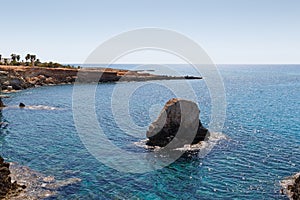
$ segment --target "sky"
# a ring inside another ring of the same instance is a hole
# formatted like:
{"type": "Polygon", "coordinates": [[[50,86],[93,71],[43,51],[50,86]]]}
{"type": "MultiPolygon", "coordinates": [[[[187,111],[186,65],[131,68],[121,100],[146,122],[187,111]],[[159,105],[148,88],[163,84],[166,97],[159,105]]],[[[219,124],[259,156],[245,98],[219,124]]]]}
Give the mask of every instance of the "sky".
{"type": "MultiPolygon", "coordinates": [[[[300,0],[191,0],[187,1],[167,0],[111,0],[107,1],[95,0],[28,0],[24,1],[18,0],[0,0],[0,18],[1,22],[0,31],[0,54],[5,57],[9,57],[12,52],[24,56],[28,53],[35,54],[43,61],[54,61],[64,63],[84,63],[87,58],[99,45],[112,37],[121,33],[135,29],[147,27],[153,27],[172,30],[181,33],[198,43],[216,64],[300,64],[300,0]]],[[[179,59],[172,55],[148,51],[126,56],[118,61],[121,63],[177,63],[179,59]]]]}

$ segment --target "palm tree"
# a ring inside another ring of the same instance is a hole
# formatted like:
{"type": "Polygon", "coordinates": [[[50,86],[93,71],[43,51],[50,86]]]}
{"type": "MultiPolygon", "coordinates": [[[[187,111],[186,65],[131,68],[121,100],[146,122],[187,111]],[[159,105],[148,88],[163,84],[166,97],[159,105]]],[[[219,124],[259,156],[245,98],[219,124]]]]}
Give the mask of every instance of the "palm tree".
{"type": "Polygon", "coordinates": [[[16,60],[17,55],[15,54],[11,54],[12,61],[15,62],[16,60]]]}
{"type": "Polygon", "coordinates": [[[4,64],[7,65],[8,63],[8,59],[6,58],[4,58],[4,64]]]}
{"type": "Polygon", "coordinates": [[[34,63],[36,59],[36,55],[30,55],[30,59],[32,64],[33,67],[34,65],[34,63]]]}
{"type": "Polygon", "coordinates": [[[31,56],[30,54],[27,54],[25,58],[26,61],[30,60],[31,56]]]}
{"type": "Polygon", "coordinates": [[[17,55],[16,58],[16,59],[19,63],[21,57],[19,56],[21,55],[17,55]]]}

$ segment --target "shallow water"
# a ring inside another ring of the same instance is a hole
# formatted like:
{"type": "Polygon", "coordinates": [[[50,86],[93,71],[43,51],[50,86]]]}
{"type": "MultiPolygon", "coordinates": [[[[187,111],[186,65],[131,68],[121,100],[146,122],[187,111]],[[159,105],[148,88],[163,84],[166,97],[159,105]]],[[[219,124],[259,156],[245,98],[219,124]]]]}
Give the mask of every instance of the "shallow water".
{"type": "MultiPolygon", "coordinates": [[[[106,166],[90,155],[82,143],[74,125],[72,110],[72,98],[73,86],[69,85],[42,87],[11,94],[12,98],[4,100],[6,104],[13,107],[22,102],[26,105],[36,108],[42,105],[56,109],[3,109],[2,114],[2,121],[9,123],[7,127],[1,129],[0,138],[0,144],[1,154],[7,159],[30,167],[48,176],[54,176],[59,180],[75,177],[81,178],[82,182],[66,187],[60,191],[55,199],[206,199],[287,199],[279,193],[280,187],[279,181],[295,173],[300,171],[300,66],[233,66],[218,66],[225,85],[227,101],[227,114],[223,133],[230,139],[220,140],[210,153],[202,159],[196,156],[189,158],[182,158],[163,169],[142,174],[136,174],[119,172],[106,166]]],[[[143,132],[136,132],[129,127],[125,130],[119,128],[110,109],[112,92],[117,85],[121,84],[124,90],[140,86],[138,82],[98,84],[96,94],[96,109],[98,120],[106,135],[114,144],[125,150],[142,153],[146,150],[134,144],[144,139],[147,126],[155,118],[166,101],[174,96],[173,92],[163,87],[164,81],[156,81],[143,86],[134,92],[129,101],[129,112],[133,121],[143,132]],[[132,131],[125,135],[124,131],[132,131]]],[[[205,127],[209,124],[211,110],[209,92],[203,80],[188,80],[196,92],[198,104],[201,110],[201,120],[205,127]]],[[[193,76],[192,70],[178,66],[174,66],[182,72],[193,76]]],[[[166,82],[175,86],[180,86],[183,80],[174,80],[166,82]]],[[[120,119],[129,118],[126,113],[120,112],[120,119]]],[[[89,85],[82,85],[82,91],[89,87],[89,85]]],[[[116,102],[116,111],[122,110],[116,102]]],[[[191,98],[183,95],[184,98],[191,98]]]]}

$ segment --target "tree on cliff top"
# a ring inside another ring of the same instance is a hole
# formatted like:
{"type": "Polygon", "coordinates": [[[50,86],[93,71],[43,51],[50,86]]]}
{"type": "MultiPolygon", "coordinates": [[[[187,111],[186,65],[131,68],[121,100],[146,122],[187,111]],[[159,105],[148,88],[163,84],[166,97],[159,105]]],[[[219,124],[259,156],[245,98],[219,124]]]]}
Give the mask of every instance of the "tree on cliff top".
{"type": "Polygon", "coordinates": [[[25,57],[26,62],[28,62],[29,59],[30,61],[30,54],[27,54],[25,57]]]}
{"type": "Polygon", "coordinates": [[[14,63],[16,60],[17,55],[15,54],[11,54],[11,58],[14,63]]]}
{"type": "Polygon", "coordinates": [[[15,54],[11,54],[12,63],[13,65],[17,65],[20,63],[18,63],[21,57],[20,56],[20,55],[15,54]]]}
{"type": "Polygon", "coordinates": [[[31,55],[30,58],[32,65],[33,67],[34,65],[34,63],[36,59],[36,55],[31,55]]]}
{"type": "Polygon", "coordinates": [[[27,62],[29,59],[31,62],[31,64],[33,67],[36,59],[36,55],[27,54],[25,58],[27,62]]]}

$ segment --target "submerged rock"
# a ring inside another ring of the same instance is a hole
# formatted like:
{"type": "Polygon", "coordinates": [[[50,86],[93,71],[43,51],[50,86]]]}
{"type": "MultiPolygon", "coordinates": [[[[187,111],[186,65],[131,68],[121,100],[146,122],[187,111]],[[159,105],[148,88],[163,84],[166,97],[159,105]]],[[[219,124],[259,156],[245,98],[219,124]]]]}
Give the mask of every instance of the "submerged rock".
{"type": "Polygon", "coordinates": [[[283,188],[282,192],[286,194],[291,200],[300,200],[300,173],[297,174],[282,181],[281,184],[283,188]]]}
{"type": "Polygon", "coordinates": [[[173,98],[166,103],[159,116],[150,126],[148,130],[146,135],[148,140],[146,144],[152,146],[156,146],[165,147],[170,143],[171,147],[177,148],[189,144],[196,144],[200,142],[205,140],[209,135],[208,129],[204,128],[199,118],[200,111],[196,103],[188,100],[173,98]]]}
{"type": "Polygon", "coordinates": [[[57,195],[58,191],[67,186],[79,183],[82,180],[78,178],[71,178],[64,180],[57,180],[52,176],[46,176],[38,172],[34,171],[29,168],[25,166],[21,166],[16,163],[5,163],[3,159],[0,155],[0,199],[19,200],[30,200],[43,199],[57,195]]]}
{"type": "Polygon", "coordinates": [[[35,171],[25,166],[21,166],[16,163],[11,163],[11,176],[13,180],[17,180],[19,184],[24,184],[27,188],[21,192],[17,195],[8,197],[9,199],[18,200],[24,200],[43,199],[51,197],[53,198],[57,195],[59,191],[66,187],[70,185],[78,184],[82,180],[78,178],[71,178],[64,180],[58,180],[53,176],[46,176],[43,174],[35,171]]]}

